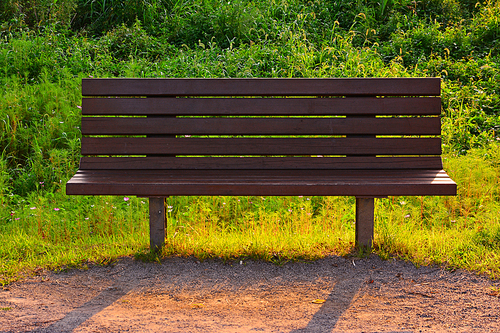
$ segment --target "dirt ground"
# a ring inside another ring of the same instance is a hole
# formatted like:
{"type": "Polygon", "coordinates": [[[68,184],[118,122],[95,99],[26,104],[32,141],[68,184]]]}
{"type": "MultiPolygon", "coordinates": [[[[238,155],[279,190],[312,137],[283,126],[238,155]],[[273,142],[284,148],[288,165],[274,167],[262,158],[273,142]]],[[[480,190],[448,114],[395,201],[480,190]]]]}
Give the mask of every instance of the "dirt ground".
{"type": "Polygon", "coordinates": [[[437,267],[423,267],[418,269],[410,263],[392,260],[384,261],[373,255],[366,259],[331,257],[314,262],[288,263],[282,266],[254,261],[237,261],[230,263],[212,260],[201,262],[192,258],[168,258],[159,263],[146,263],[124,257],[109,267],[94,266],[87,270],[71,270],[63,273],[45,272],[27,280],[9,285],[0,291],[0,332],[278,332],[500,332],[500,299],[498,290],[500,283],[465,271],[450,272],[437,267]]]}

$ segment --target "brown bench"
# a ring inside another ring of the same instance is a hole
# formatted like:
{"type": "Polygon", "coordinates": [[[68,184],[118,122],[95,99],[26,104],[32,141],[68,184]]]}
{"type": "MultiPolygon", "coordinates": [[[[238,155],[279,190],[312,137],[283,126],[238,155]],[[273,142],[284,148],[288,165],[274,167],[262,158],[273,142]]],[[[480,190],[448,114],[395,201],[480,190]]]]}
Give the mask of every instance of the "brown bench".
{"type": "Polygon", "coordinates": [[[373,236],[374,198],[407,195],[456,195],[456,185],[443,170],[441,158],[440,119],[440,78],[352,78],[348,79],[84,79],[82,85],[83,102],[82,107],[82,156],[79,170],[67,184],[67,195],[130,195],[149,197],[151,249],[156,250],[165,243],[165,197],[185,195],[296,196],[356,196],[356,244],[370,248],[373,236]]]}

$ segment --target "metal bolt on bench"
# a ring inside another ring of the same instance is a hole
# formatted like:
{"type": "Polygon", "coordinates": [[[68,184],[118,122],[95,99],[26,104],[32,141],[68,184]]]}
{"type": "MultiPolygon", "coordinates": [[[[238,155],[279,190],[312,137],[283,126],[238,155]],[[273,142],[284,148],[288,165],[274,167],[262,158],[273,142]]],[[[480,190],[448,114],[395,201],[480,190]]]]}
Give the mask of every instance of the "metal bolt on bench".
{"type": "Polygon", "coordinates": [[[82,86],[83,101],[82,108],[82,156],[77,174],[67,183],[67,195],[133,195],[150,198],[150,243],[152,251],[162,248],[165,238],[165,197],[178,195],[307,196],[356,196],[356,245],[370,249],[373,240],[374,198],[405,195],[456,195],[456,185],[443,170],[441,158],[440,119],[440,78],[253,79],[83,79],[82,86]]]}

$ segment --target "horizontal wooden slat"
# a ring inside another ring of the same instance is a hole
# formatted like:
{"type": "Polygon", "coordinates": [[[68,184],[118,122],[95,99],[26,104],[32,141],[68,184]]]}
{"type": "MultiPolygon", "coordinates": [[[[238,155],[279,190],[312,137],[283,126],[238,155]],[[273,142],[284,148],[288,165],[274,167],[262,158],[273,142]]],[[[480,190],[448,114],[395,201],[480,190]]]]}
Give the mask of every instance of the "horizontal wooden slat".
{"type": "Polygon", "coordinates": [[[321,170],[319,169],[334,170],[393,169],[443,169],[440,156],[420,157],[356,157],[269,157],[265,158],[259,157],[240,158],[236,157],[83,157],[80,162],[80,170],[114,170],[127,169],[132,170],[177,169],[220,170],[243,169],[263,170],[268,169],[279,169],[283,170],[296,169],[321,170]]]}
{"type": "Polygon", "coordinates": [[[82,115],[220,115],[348,115],[355,114],[378,115],[441,115],[441,101],[439,97],[398,98],[348,97],[350,98],[84,98],[82,102],[82,115]]]}
{"type": "Polygon", "coordinates": [[[367,197],[395,195],[456,195],[456,185],[442,169],[440,156],[441,150],[441,138],[375,138],[375,136],[440,135],[439,117],[411,117],[377,118],[376,115],[440,116],[441,98],[420,96],[440,96],[440,78],[379,78],[343,79],[84,79],[82,85],[83,96],[128,96],[137,98],[84,98],[83,105],[82,135],[111,136],[150,136],[146,137],[82,137],[82,155],[108,155],[108,157],[82,157],[79,171],[67,184],[67,194],[160,196],[177,195],[349,195],[367,197]],[[197,138],[184,135],[230,135],[287,136],[346,135],[344,138],[309,137],[277,138],[197,138]],[[315,116],[348,116],[344,118],[276,118],[268,116],[315,116]],[[206,118],[206,116],[258,116],[253,118],[206,118]],[[347,155],[347,157],[307,157],[312,155],[347,155]],[[93,115],[98,116],[114,115],[122,117],[84,117],[93,115]],[[251,154],[257,157],[231,157],[251,154]],[[153,116],[147,118],[126,116],[153,116]],[[187,118],[181,116],[205,116],[187,118]]]}
{"type": "Polygon", "coordinates": [[[395,154],[408,155],[439,155],[441,151],[441,140],[437,138],[328,138],[198,138],[131,138],[127,137],[121,138],[105,138],[83,137],[82,142],[82,155],[144,155],[149,154],[212,155],[362,155],[366,154],[375,155],[391,155],[395,154]]]}
{"type": "Polygon", "coordinates": [[[321,170],[290,170],[285,172],[281,170],[222,170],[205,170],[201,171],[169,170],[164,171],[146,170],[132,172],[112,170],[114,171],[79,171],[67,184],[67,194],[102,195],[128,195],[151,196],[186,195],[349,195],[376,196],[399,195],[456,195],[456,184],[441,170],[416,170],[410,171],[384,170],[348,171],[336,172],[321,170]]]}
{"type": "Polygon", "coordinates": [[[385,135],[440,135],[440,119],[436,117],[414,118],[407,117],[403,118],[298,118],[151,118],[87,117],[82,119],[82,134],[87,135],[151,135],[156,134],[195,135],[319,135],[337,135],[360,134],[385,135]]]}
{"type": "MultiPolygon", "coordinates": [[[[449,178],[446,173],[441,170],[392,170],[358,170],[354,172],[351,170],[317,170],[312,174],[306,175],[307,170],[263,170],[260,172],[257,170],[133,170],[122,170],[114,172],[101,170],[99,171],[88,171],[82,170],[80,174],[82,178],[80,180],[84,179],[89,175],[99,174],[104,175],[107,183],[122,183],[127,181],[127,179],[134,179],[140,182],[146,183],[154,181],[147,179],[150,177],[158,179],[163,178],[163,181],[171,184],[184,183],[229,183],[237,182],[251,184],[256,183],[277,181],[284,183],[294,183],[298,184],[311,181],[321,184],[322,182],[334,179],[340,182],[352,180],[359,182],[398,183],[427,181],[432,183],[447,182],[449,178]],[[121,178],[113,175],[121,175],[121,178]],[[390,179],[391,174],[394,179],[390,179]]],[[[79,177],[75,177],[75,181],[79,181],[79,177]]]]}
{"type": "Polygon", "coordinates": [[[322,78],[316,79],[304,78],[288,79],[290,78],[274,79],[261,78],[255,79],[200,79],[196,78],[188,79],[145,79],[116,78],[112,79],[82,79],[82,95],[87,96],[174,96],[268,96],[313,96],[317,95],[332,96],[346,96],[361,95],[378,96],[382,95],[401,96],[419,95],[436,96],[440,95],[440,78],[322,78]]]}

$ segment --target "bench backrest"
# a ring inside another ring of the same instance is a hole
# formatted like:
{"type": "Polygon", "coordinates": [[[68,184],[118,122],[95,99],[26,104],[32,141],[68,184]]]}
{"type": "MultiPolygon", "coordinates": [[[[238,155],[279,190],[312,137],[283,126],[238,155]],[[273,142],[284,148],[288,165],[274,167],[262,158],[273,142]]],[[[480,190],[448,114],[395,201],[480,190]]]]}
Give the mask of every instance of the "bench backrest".
{"type": "Polygon", "coordinates": [[[330,169],[442,169],[441,159],[440,118],[440,78],[353,78],[349,79],[84,79],[82,85],[83,102],[82,107],[82,156],[80,169],[330,169]]]}

